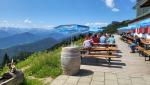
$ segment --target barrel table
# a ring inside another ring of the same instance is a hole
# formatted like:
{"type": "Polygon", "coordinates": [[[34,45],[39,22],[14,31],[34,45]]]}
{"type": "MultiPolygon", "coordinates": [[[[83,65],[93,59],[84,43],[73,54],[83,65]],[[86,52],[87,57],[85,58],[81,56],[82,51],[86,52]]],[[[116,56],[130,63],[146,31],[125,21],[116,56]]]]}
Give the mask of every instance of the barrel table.
{"type": "Polygon", "coordinates": [[[80,68],[81,59],[80,54],[80,49],[77,47],[64,47],[62,48],[61,57],[61,64],[63,71],[64,74],[67,75],[75,75],[79,72],[80,68]]]}

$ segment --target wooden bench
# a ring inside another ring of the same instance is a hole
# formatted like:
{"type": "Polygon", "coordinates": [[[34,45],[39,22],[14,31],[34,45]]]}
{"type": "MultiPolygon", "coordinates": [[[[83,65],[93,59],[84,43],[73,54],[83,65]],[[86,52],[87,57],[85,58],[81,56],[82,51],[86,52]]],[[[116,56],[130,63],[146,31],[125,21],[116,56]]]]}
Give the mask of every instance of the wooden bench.
{"type": "Polygon", "coordinates": [[[146,50],[142,47],[141,46],[137,46],[136,48],[139,52],[139,56],[140,54],[143,55],[145,57],[145,61],[147,61],[147,58],[148,56],[150,61],[150,50],[146,50]]]}
{"type": "Polygon", "coordinates": [[[115,44],[103,43],[105,44],[99,43],[93,43],[93,46],[97,46],[110,47],[117,47],[117,45],[115,44]]]}
{"type": "Polygon", "coordinates": [[[143,55],[143,51],[146,50],[144,48],[140,46],[136,46],[137,51],[138,49],[139,55],[140,57],[140,54],[143,55]]]}
{"type": "Polygon", "coordinates": [[[108,59],[109,66],[111,63],[111,58],[117,58],[117,56],[109,55],[100,55],[88,54],[81,54],[81,59],[84,58],[104,58],[108,59]]]}
{"type": "Polygon", "coordinates": [[[147,61],[147,59],[145,58],[149,57],[149,62],[150,60],[150,50],[144,50],[143,53],[144,53],[145,61],[147,61]]]}

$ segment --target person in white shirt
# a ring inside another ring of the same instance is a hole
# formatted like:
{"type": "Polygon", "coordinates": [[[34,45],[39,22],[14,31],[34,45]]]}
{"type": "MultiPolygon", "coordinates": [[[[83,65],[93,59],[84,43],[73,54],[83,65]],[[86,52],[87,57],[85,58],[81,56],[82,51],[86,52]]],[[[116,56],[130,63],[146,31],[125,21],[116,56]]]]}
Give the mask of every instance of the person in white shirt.
{"type": "Polygon", "coordinates": [[[142,38],[145,39],[146,39],[146,34],[144,33],[142,33],[142,38]]]}
{"type": "Polygon", "coordinates": [[[84,48],[88,48],[92,47],[92,43],[90,39],[86,38],[88,39],[85,39],[84,43],[83,41],[83,46],[84,48]]]}

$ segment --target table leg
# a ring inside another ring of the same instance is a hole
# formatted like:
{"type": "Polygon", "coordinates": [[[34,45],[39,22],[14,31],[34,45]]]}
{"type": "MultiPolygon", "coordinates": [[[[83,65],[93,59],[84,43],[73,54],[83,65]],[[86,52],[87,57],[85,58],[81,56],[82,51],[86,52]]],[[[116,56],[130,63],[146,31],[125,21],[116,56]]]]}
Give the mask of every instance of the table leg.
{"type": "Polygon", "coordinates": [[[109,64],[110,66],[111,62],[111,58],[108,58],[109,64]]]}
{"type": "Polygon", "coordinates": [[[146,50],[148,50],[147,44],[146,46],[146,50]]]}

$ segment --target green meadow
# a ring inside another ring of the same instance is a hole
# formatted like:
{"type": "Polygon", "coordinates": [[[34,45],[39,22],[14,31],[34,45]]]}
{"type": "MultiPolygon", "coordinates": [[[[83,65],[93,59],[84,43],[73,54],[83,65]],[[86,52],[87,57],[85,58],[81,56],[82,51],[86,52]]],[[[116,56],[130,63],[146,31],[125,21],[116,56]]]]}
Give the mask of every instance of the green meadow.
{"type": "MultiPolygon", "coordinates": [[[[55,46],[51,49],[39,52],[34,53],[25,60],[23,61],[18,61],[20,62],[16,64],[17,69],[19,69],[23,70],[25,77],[24,81],[22,85],[46,85],[44,80],[42,80],[42,79],[50,77],[52,80],[56,78],[58,76],[62,74],[61,63],[60,59],[61,53],[61,48],[65,46],[67,46],[67,44],[63,43],[60,44],[55,46]]],[[[78,38],[80,39],[76,39],[72,42],[76,45],[79,46],[81,46],[83,41],[83,37],[78,38]]],[[[1,68],[0,75],[1,75],[6,72],[8,71],[8,67],[6,65],[2,70],[1,68]]]]}

